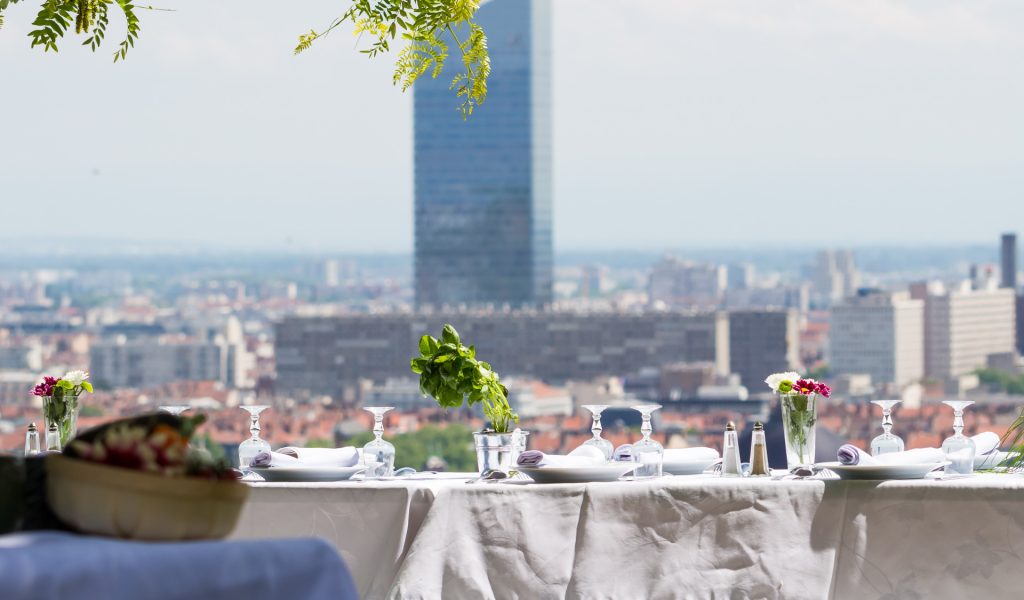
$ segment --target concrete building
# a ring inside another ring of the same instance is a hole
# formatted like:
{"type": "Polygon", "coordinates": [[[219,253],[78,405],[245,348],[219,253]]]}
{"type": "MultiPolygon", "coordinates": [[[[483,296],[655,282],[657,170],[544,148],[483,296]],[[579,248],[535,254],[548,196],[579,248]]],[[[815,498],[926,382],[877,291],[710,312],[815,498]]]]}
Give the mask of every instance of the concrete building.
{"type": "Polygon", "coordinates": [[[99,386],[146,388],[179,381],[219,381],[232,388],[248,387],[252,384],[247,375],[253,359],[243,345],[227,343],[222,339],[211,341],[166,340],[162,338],[127,339],[123,336],[94,343],[90,348],[90,363],[89,368],[93,381],[99,386]]]}
{"type": "Polygon", "coordinates": [[[799,370],[799,325],[797,312],[792,310],[745,310],[729,312],[729,331],[730,365],[731,371],[739,376],[741,384],[754,391],[763,391],[764,380],[769,374],[786,371],[799,370]]]}
{"type": "Polygon", "coordinates": [[[843,251],[823,250],[817,253],[815,262],[812,269],[811,276],[814,287],[815,302],[827,305],[853,294],[860,287],[860,274],[856,267],[852,252],[848,250],[843,251]]]}
{"type": "Polygon", "coordinates": [[[976,369],[985,366],[989,355],[1011,352],[1015,349],[1016,314],[1016,297],[1013,289],[992,289],[976,290],[962,286],[957,289],[927,295],[925,319],[925,371],[927,376],[945,380],[970,373],[976,369]]]}
{"type": "Polygon", "coordinates": [[[649,281],[649,298],[651,303],[662,303],[671,307],[715,308],[720,304],[727,286],[727,272],[725,266],[691,262],[672,256],[667,256],[653,266],[649,281]]]}
{"type": "Polygon", "coordinates": [[[1016,234],[1008,233],[1001,236],[1001,283],[1000,287],[1017,291],[1017,246],[1016,234]]]}
{"type": "Polygon", "coordinates": [[[415,302],[421,307],[480,305],[542,306],[551,302],[553,291],[551,157],[551,78],[550,53],[551,3],[547,0],[496,0],[482,5],[474,18],[487,32],[491,66],[486,104],[464,121],[449,85],[463,67],[461,60],[449,60],[438,78],[422,77],[414,88],[414,123],[415,243],[414,276],[415,302]]]}
{"type": "Polygon", "coordinates": [[[833,375],[869,375],[874,383],[904,386],[920,380],[924,374],[925,353],[924,348],[924,302],[910,297],[908,293],[889,293],[878,290],[860,290],[857,294],[832,307],[830,315],[831,323],[830,368],[833,375]]]}
{"type": "Polygon", "coordinates": [[[363,378],[381,382],[389,378],[409,377],[409,360],[416,351],[419,338],[426,333],[438,336],[445,322],[453,324],[467,342],[476,346],[478,357],[490,363],[503,376],[522,376],[556,384],[569,380],[587,380],[602,376],[626,376],[651,367],[680,362],[712,362],[720,375],[729,373],[729,340],[727,315],[720,313],[696,313],[677,311],[634,313],[607,312],[591,313],[545,311],[471,311],[443,313],[401,313],[316,317],[288,317],[275,326],[275,348],[278,389],[286,393],[308,393],[336,395],[344,388],[354,386],[363,378]]]}

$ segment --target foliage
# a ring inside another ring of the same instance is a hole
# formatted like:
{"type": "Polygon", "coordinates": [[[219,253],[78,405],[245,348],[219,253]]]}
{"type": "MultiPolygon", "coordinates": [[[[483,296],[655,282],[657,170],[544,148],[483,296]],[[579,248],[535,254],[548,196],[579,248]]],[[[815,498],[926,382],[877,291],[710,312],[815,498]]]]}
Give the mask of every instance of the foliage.
{"type": "Polygon", "coordinates": [[[304,446],[308,448],[333,448],[336,446],[332,440],[324,438],[312,438],[306,441],[304,446]]]}
{"type": "Polygon", "coordinates": [[[990,389],[1005,392],[1011,395],[1024,395],[1024,375],[1013,375],[997,369],[987,368],[976,369],[980,382],[990,389]]]}
{"type": "MultiPolygon", "coordinates": [[[[396,447],[396,468],[407,467],[423,470],[426,466],[427,460],[432,457],[439,457],[445,460],[448,471],[477,471],[476,458],[469,429],[463,425],[454,423],[444,427],[430,425],[413,432],[385,437],[396,447]]],[[[374,438],[372,432],[363,432],[354,437],[348,442],[360,448],[374,438]]]]}
{"type": "MultiPolygon", "coordinates": [[[[351,6],[320,32],[313,30],[300,35],[294,53],[299,54],[346,22],[352,23],[355,35],[371,37],[370,46],[359,51],[371,58],[389,51],[397,39],[402,46],[396,58],[393,83],[405,91],[427,72],[434,79],[441,74],[449,53],[448,38],[459,48],[464,70],[453,78],[450,87],[462,101],[459,108],[464,119],[486,100],[490,63],[485,32],[473,19],[481,0],[351,0],[351,6]]],[[[104,40],[109,22],[108,8],[115,4],[125,17],[126,35],[114,52],[114,62],[124,59],[137,40],[141,29],[136,10],[167,10],[132,4],[132,0],[43,0],[29,35],[32,47],[40,46],[45,51],[58,51],[58,43],[74,26],[74,33],[87,36],[83,44],[95,52],[104,40]]],[[[0,0],[0,28],[5,8],[24,0],[0,0]]]]}
{"type": "Polygon", "coordinates": [[[495,432],[500,433],[510,432],[514,423],[518,423],[518,417],[512,410],[508,402],[508,391],[488,363],[477,360],[475,347],[463,345],[457,332],[451,324],[445,324],[440,340],[424,334],[419,343],[420,356],[411,358],[411,370],[420,375],[419,388],[424,395],[434,398],[440,406],[447,408],[459,408],[465,400],[469,405],[483,403],[484,416],[489,419],[495,432]]]}
{"type": "Polygon", "coordinates": [[[473,113],[474,108],[485,101],[490,67],[486,36],[483,29],[472,20],[479,6],[479,0],[353,0],[352,6],[320,32],[313,30],[301,35],[293,53],[298,54],[310,48],[312,44],[346,22],[352,22],[355,35],[368,35],[372,40],[369,47],[359,51],[371,58],[390,51],[392,43],[399,38],[405,43],[396,60],[393,83],[405,91],[420,77],[429,72],[432,78],[440,76],[449,53],[447,37],[453,41],[461,53],[464,71],[455,76],[450,85],[462,102],[459,108],[464,119],[473,113]]]}
{"type": "Polygon", "coordinates": [[[102,408],[94,405],[85,405],[80,408],[79,415],[83,417],[101,417],[105,414],[102,408]]]}
{"type": "Polygon", "coordinates": [[[1019,472],[1024,469],[1024,408],[1019,415],[1010,426],[1006,433],[1000,441],[999,447],[1006,448],[1009,453],[1008,458],[998,466],[1005,467],[1014,472],[1019,472]]]}

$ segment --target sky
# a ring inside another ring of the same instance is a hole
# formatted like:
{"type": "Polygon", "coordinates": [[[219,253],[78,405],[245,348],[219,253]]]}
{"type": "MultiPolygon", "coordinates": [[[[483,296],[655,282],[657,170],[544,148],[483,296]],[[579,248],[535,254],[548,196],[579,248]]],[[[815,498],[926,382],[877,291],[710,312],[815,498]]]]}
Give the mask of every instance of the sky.
{"type": "MultiPolygon", "coordinates": [[[[1019,0],[553,0],[554,212],[556,250],[716,247],[994,244],[1000,231],[1024,231],[1024,8],[1019,0]]],[[[93,55],[72,36],[57,55],[30,48],[25,35],[40,0],[27,0],[9,9],[0,36],[0,237],[38,244],[40,226],[85,239],[153,241],[187,246],[269,251],[408,252],[412,246],[412,98],[391,85],[391,60],[364,58],[347,30],[331,35],[302,56],[291,56],[298,33],[327,25],[344,1],[163,0],[174,12],[142,12],[142,38],[123,63],[112,64],[110,56],[123,29],[115,14],[105,47],[93,55]]]]}

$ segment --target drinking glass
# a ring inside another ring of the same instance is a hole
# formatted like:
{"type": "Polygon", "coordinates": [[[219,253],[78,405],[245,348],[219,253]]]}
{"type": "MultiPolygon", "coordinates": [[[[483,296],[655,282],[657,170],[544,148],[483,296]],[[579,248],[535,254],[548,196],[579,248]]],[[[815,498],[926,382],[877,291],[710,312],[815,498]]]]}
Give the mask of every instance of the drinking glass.
{"type": "Polygon", "coordinates": [[[633,474],[635,479],[658,477],[662,475],[664,450],[661,444],[650,438],[652,431],[651,416],[654,411],[660,409],[662,405],[654,404],[645,404],[630,407],[641,413],[642,419],[641,431],[643,438],[632,445],[632,459],[635,464],[633,474]]]}
{"type": "Polygon", "coordinates": [[[180,416],[180,414],[186,410],[188,410],[192,407],[188,405],[165,405],[163,406],[159,406],[159,410],[163,411],[176,416],[180,416]]]}
{"type": "Polygon", "coordinates": [[[883,408],[883,418],[882,423],[883,433],[872,440],[871,445],[871,454],[874,456],[895,452],[903,452],[905,447],[904,441],[898,436],[891,433],[893,423],[891,415],[892,408],[902,400],[877,400],[871,402],[883,408]]]}
{"type": "Polygon", "coordinates": [[[368,479],[391,477],[394,469],[395,453],[395,446],[381,437],[384,431],[383,420],[384,414],[395,407],[363,407],[374,415],[374,421],[373,432],[376,438],[363,447],[364,477],[368,479]]]}
{"type": "Polygon", "coordinates": [[[251,437],[240,444],[238,449],[239,461],[239,468],[245,476],[252,473],[249,468],[252,460],[258,453],[263,451],[270,452],[271,448],[270,444],[259,437],[260,427],[259,416],[261,412],[270,407],[266,405],[244,405],[240,407],[249,413],[250,419],[250,429],[251,437]]]}
{"type": "Polygon", "coordinates": [[[614,449],[613,443],[601,437],[602,430],[601,419],[602,412],[609,407],[606,405],[582,405],[586,409],[592,414],[593,421],[591,430],[593,435],[591,439],[586,440],[582,445],[589,446],[593,446],[602,451],[606,460],[611,460],[614,449]]]}
{"type": "Polygon", "coordinates": [[[965,408],[975,402],[964,400],[944,401],[943,403],[951,407],[954,411],[954,435],[946,439],[942,445],[942,450],[950,464],[945,467],[945,473],[952,474],[969,475],[973,473],[973,466],[976,444],[971,438],[964,436],[962,432],[964,427],[963,414],[965,408]]]}

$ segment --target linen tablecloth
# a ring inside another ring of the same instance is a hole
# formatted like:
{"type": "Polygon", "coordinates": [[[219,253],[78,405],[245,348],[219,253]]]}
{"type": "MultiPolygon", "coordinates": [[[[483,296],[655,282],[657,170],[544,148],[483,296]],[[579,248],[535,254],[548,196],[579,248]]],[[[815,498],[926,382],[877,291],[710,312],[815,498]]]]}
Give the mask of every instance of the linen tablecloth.
{"type": "Polygon", "coordinates": [[[255,488],[237,535],[321,535],[336,544],[347,561],[353,552],[361,569],[352,568],[361,594],[368,598],[697,598],[920,599],[1003,598],[1016,587],[1024,562],[1024,477],[981,475],[958,480],[866,482],[668,477],[653,481],[555,485],[473,484],[458,482],[353,482],[334,484],[261,484],[255,488]],[[271,517],[271,525],[251,515],[271,517]]]}
{"type": "Polygon", "coordinates": [[[55,532],[34,532],[0,536],[0,598],[7,600],[114,600],[193,600],[206,598],[220,600],[356,600],[358,596],[348,571],[332,547],[321,539],[244,541],[160,542],[133,542],[55,532]]]}

